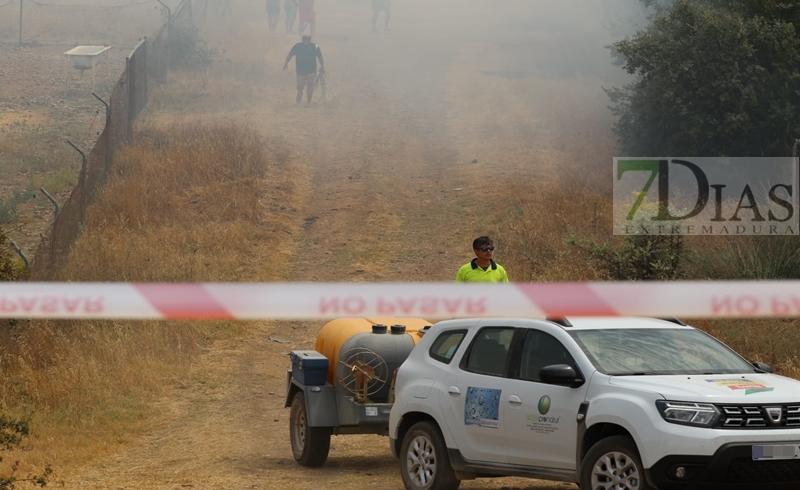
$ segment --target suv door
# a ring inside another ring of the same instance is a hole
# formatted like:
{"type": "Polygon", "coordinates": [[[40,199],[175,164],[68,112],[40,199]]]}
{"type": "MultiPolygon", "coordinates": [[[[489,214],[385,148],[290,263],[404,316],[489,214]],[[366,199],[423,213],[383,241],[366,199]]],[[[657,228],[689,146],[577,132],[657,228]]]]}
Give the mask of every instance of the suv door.
{"type": "Polygon", "coordinates": [[[505,446],[505,432],[501,406],[501,398],[507,380],[506,376],[509,364],[508,355],[514,333],[514,327],[485,327],[477,332],[458,365],[451,365],[445,384],[446,393],[440,398],[448,429],[462,456],[469,461],[503,463],[507,461],[505,446]]]}
{"type": "Polygon", "coordinates": [[[518,351],[519,361],[515,362],[511,377],[507,382],[503,409],[505,417],[505,432],[509,463],[530,466],[572,470],[576,468],[577,415],[581,403],[585,400],[588,382],[577,388],[552,385],[541,382],[538,373],[543,367],[556,364],[567,364],[578,372],[577,365],[566,347],[551,334],[537,329],[527,329],[523,332],[522,345],[518,351]]]}

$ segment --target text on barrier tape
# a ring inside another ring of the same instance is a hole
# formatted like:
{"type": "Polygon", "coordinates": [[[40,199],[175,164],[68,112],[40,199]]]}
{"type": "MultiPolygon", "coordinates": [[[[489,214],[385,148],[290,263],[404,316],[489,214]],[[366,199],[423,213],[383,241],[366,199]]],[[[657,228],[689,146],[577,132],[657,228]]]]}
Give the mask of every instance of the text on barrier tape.
{"type": "Polygon", "coordinates": [[[356,317],[385,316],[437,318],[475,317],[634,316],[667,317],[800,317],[800,281],[711,281],[705,282],[636,282],[466,284],[444,283],[205,283],[189,284],[167,283],[0,283],[0,318],[107,319],[326,319],[350,316],[356,317]]]}

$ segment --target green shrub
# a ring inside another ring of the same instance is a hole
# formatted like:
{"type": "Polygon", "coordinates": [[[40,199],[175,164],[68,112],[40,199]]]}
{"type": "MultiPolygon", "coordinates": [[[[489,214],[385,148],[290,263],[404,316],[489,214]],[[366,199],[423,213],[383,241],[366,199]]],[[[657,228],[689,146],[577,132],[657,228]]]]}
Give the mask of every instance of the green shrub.
{"type": "Polygon", "coordinates": [[[172,69],[199,69],[206,68],[213,64],[215,58],[218,54],[216,50],[208,48],[207,44],[201,35],[198,28],[188,22],[175,22],[172,27],[172,40],[170,64],[172,69]]]}
{"type": "Polygon", "coordinates": [[[675,235],[629,235],[623,237],[620,243],[615,247],[608,243],[599,244],[592,240],[586,240],[579,242],[573,240],[573,244],[585,249],[597,269],[604,272],[607,278],[613,280],[667,280],[676,279],[682,276],[681,265],[685,255],[684,237],[675,235]]]}
{"type": "MultiPolygon", "coordinates": [[[[0,454],[4,451],[9,451],[17,449],[29,434],[29,424],[27,420],[22,420],[7,416],[0,411],[0,454]]],[[[26,482],[44,488],[47,484],[46,478],[53,472],[50,466],[46,466],[41,475],[30,474],[24,477],[19,477],[16,475],[19,464],[19,460],[9,465],[9,473],[6,477],[0,472],[0,490],[12,490],[17,488],[16,482],[26,482]]],[[[0,463],[4,462],[2,456],[0,456],[0,463]]]]}

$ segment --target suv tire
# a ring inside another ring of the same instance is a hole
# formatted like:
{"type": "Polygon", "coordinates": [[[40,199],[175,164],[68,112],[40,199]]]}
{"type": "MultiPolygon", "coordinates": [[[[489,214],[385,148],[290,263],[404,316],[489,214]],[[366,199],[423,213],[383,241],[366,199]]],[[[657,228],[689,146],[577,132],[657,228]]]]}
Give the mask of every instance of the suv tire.
{"type": "Polygon", "coordinates": [[[592,446],[582,461],[580,476],[580,490],[599,490],[608,488],[613,484],[615,489],[636,490],[654,490],[647,482],[640,456],[633,440],[627,436],[612,436],[601,440],[592,446]]]}
{"type": "Polygon", "coordinates": [[[332,430],[328,427],[309,427],[306,410],[305,397],[303,391],[297,391],[292,400],[290,415],[290,440],[294,458],[301,466],[316,467],[323,465],[327,458],[329,453],[332,430]]]}
{"type": "Polygon", "coordinates": [[[435,423],[427,421],[414,424],[405,435],[403,439],[399,456],[401,474],[406,490],[456,490],[460,484],[451,465],[443,436],[435,423]]]}

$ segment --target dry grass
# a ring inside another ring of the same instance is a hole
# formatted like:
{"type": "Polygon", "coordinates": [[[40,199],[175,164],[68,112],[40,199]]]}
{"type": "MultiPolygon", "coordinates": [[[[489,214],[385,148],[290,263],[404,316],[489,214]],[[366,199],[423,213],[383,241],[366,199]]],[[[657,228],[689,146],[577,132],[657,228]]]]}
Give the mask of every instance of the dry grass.
{"type": "Polygon", "coordinates": [[[10,412],[22,415],[31,414],[34,438],[46,438],[47,442],[25,457],[26,462],[36,464],[48,462],[58,465],[83,462],[147,428],[151,408],[149,402],[171,384],[182,384],[188,364],[210,339],[236,332],[235,327],[227,324],[203,324],[147,322],[40,322],[22,324],[9,331],[4,331],[2,355],[0,362],[4,376],[0,385],[0,399],[10,412]]]}
{"type": "Polygon", "coordinates": [[[798,328],[800,320],[794,319],[776,319],[710,320],[694,320],[689,323],[702,329],[723,341],[750,361],[759,361],[764,362],[772,366],[776,373],[795,378],[800,379],[800,359],[797,352],[796,346],[798,342],[798,328]]]}
{"type": "MultiPolygon", "coordinates": [[[[61,280],[82,281],[271,281],[286,279],[284,269],[274,266],[285,261],[290,251],[287,239],[300,221],[295,214],[304,197],[304,174],[281,143],[265,139],[243,125],[230,123],[204,124],[188,121],[143,131],[137,145],[122,150],[108,184],[88,212],[85,231],[73,247],[67,266],[61,272],[61,280]]],[[[47,461],[65,464],[83,462],[148,427],[152,408],[149,403],[169,385],[183,385],[189,363],[210,341],[243,333],[239,323],[137,322],[28,322],[4,329],[0,344],[0,405],[16,415],[34,412],[35,433],[47,435],[48,443],[25,459],[33,464],[47,461]]]]}
{"type": "Polygon", "coordinates": [[[279,142],[266,141],[243,125],[230,123],[203,124],[183,122],[143,135],[141,143],[120,154],[108,186],[88,215],[85,233],[72,250],[69,264],[61,274],[65,279],[91,281],[115,280],[124,281],[193,281],[258,280],[275,279],[275,271],[261,265],[272,256],[288,253],[286,234],[296,219],[297,196],[302,184],[302,173],[292,162],[286,149],[279,142]]]}
{"type": "Polygon", "coordinates": [[[222,111],[228,113],[249,109],[255,103],[265,100],[264,86],[269,74],[281,71],[279,62],[269,60],[282,59],[286,54],[280,38],[267,37],[263,23],[258,21],[263,14],[262,9],[252,5],[240,5],[236,9],[248,9],[248,13],[252,15],[253,21],[239,24],[232,24],[210,20],[204,24],[198,19],[203,30],[195,53],[203,63],[188,66],[186,70],[170,74],[170,84],[154,88],[150,108],[160,112],[188,114],[206,114],[222,111]]]}
{"type": "Polygon", "coordinates": [[[517,134],[536,150],[527,156],[527,168],[503,178],[494,186],[498,202],[490,221],[495,224],[489,233],[497,240],[499,256],[515,281],[593,280],[600,277],[581,249],[568,243],[573,238],[588,238],[605,239],[611,234],[608,218],[611,214],[611,165],[615,149],[605,106],[595,95],[598,89],[592,80],[536,80],[526,89],[538,95],[525,98],[530,105],[505,103],[504,110],[508,115],[497,130],[497,138],[502,134],[517,134]],[[539,116],[534,120],[524,120],[525,112],[539,116]]]}
{"type": "Polygon", "coordinates": [[[513,275],[514,281],[578,281],[599,279],[598,273],[580,248],[569,244],[571,237],[580,236],[596,236],[605,231],[604,213],[609,205],[605,200],[585,192],[565,194],[558,189],[548,188],[531,193],[525,192],[526,186],[509,184],[510,197],[506,201],[507,206],[502,212],[492,236],[497,237],[498,251],[502,256],[504,265],[513,275]]]}

